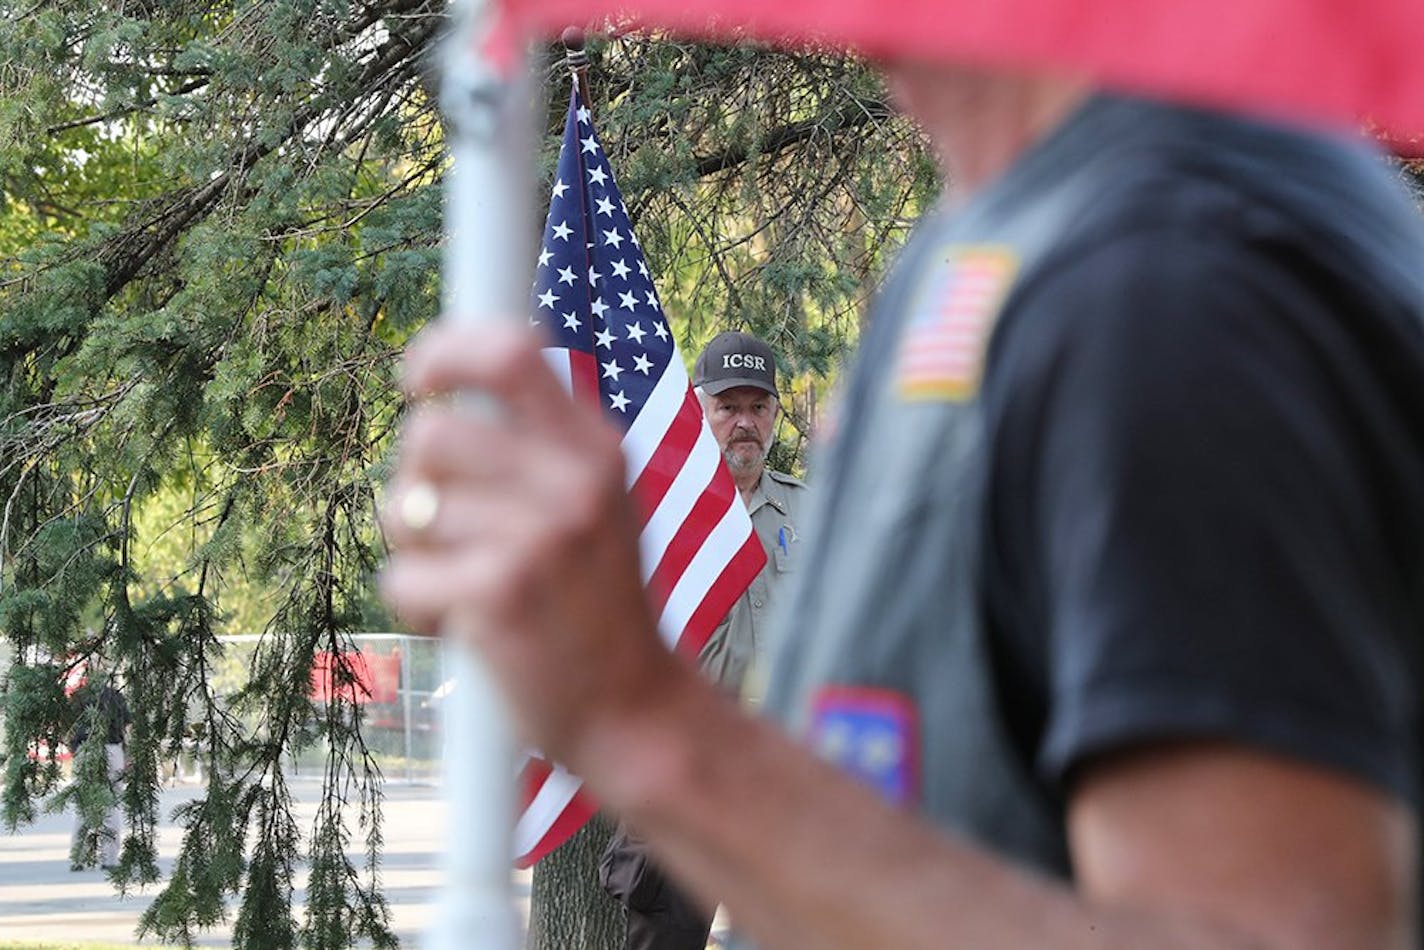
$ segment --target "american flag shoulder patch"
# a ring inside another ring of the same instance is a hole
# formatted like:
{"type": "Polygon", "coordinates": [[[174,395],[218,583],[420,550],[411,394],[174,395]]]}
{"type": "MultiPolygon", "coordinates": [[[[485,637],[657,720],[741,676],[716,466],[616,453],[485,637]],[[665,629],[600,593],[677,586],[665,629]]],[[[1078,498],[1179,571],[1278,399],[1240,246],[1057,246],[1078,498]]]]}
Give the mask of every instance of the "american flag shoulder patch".
{"type": "Polygon", "coordinates": [[[1018,269],[1018,258],[1007,246],[951,245],[942,252],[940,263],[924,277],[911,302],[911,312],[903,330],[895,373],[895,386],[902,400],[966,401],[978,393],[985,349],[996,319],[1018,269]]]}

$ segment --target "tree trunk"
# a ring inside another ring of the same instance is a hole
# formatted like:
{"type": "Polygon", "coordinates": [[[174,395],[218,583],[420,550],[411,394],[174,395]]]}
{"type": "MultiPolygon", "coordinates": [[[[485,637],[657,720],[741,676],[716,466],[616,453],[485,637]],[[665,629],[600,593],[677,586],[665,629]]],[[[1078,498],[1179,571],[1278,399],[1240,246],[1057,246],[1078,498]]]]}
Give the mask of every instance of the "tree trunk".
{"type": "Polygon", "coordinates": [[[613,829],[612,821],[601,812],[566,843],[535,865],[533,873],[527,950],[622,950],[625,938],[625,916],[623,907],[606,894],[598,882],[597,865],[613,829]]]}

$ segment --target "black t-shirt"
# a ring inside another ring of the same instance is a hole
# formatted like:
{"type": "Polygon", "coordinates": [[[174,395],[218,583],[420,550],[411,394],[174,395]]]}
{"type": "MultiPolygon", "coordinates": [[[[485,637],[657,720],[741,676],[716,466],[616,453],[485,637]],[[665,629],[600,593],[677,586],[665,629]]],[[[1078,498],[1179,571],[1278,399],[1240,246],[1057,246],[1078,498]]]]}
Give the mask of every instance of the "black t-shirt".
{"type": "MultiPolygon", "coordinates": [[[[1119,207],[1097,208],[1077,240],[1018,289],[996,332],[983,399],[991,455],[987,489],[985,594],[999,673],[1019,702],[1005,705],[1013,733],[1044,779],[1060,786],[1071,769],[1093,754],[1143,740],[1223,736],[1357,775],[1408,800],[1417,801],[1414,654],[1424,630],[1424,333],[1394,275],[1403,267],[1424,268],[1417,242],[1369,255],[1349,246],[1330,219],[1332,201],[1347,215],[1353,164],[1344,162],[1336,190],[1285,203],[1260,195],[1261,176],[1207,169],[1172,178],[1171,192],[1147,203],[1129,186],[1119,207]]],[[[1381,194],[1365,187],[1357,197],[1366,218],[1381,194]]]]}

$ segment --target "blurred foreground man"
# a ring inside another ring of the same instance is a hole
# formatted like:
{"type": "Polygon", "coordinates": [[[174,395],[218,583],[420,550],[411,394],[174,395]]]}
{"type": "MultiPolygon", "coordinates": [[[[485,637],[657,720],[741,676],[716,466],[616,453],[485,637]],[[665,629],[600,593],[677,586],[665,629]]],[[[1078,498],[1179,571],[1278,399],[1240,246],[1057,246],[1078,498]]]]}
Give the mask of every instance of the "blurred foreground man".
{"type": "MultiPolygon", "coordinates": [[[[774,353],[765,342],[748,333],[730,330],[715,337],[697,357],[692,380],[711,430],[748,512],[767,557],[767,564],[733,606],[700,652],[701,672],[729,694],[754,707],[761,699],[765,675],[767,627],[777,592],[802,556],[801,515],[806,487],[798,478],[766,468],[780,412],[774,353]]],[[[649,858],[646,844],[621,825],[611,840],[599,867],[603,886],[627,908],[626,950],[701,950],[707,945],[712,923],[711,902],[693,899],[649,858]]]]}
{"type": "Polygon", "coordinates": [[[928,215],[887,282],[848,386],[835,437],[814,465],[816,545],[800,567],[767,702],[790,733],[748,718],[660,649],[638,585],[635,518],[624,492],[617,436],[563,397],[527,334],[434,329],[408,358],[412,393],[487,389],[510,409],[497,421],[433,407],[410,422],[390,519],[399,546],[384,581],[392,605],[423,630],[450,614],[496,669],[526,736],[566,762],[649,840],[668,867],[702,896],[725,900],[739,926],[767,947],[1408,947],[1416,945],[1418,743],[1415,657],[1424,629],[1424,243],[1415,211],[1366,148],[1312,131],[1097,93],[1066,78],[1015,76],[900,63],[887,67],[892,91],[934,142],[953,188],[945,205],[928,215]],[[401,493],[422,482],[440,493],[442,517],[423,531],[401,522],[401,493]],[[451,447],[500,444],[494,457],[451,447]]]}

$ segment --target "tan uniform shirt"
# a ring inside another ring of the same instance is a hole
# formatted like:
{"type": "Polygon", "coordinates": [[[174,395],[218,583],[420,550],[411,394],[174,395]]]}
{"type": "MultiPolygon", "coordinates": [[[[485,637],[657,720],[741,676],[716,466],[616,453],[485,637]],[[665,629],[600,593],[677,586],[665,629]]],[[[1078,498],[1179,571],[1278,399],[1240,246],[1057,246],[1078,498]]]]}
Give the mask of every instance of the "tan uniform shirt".
{"type": "Polygon", "coordinates": [[[731,693],[754,703],[760,701],[763,677],[753,670],[764,669],[767,631],[778,589],[801,557],[805,542],[799,533],[806,492],[806,485],[795,477],[767,469],[748,501],[748,509],[755,530],[767,555],[767,564],[738,599],[704,646],[700,655],[700,665],[705,675],[731,693]]]}

